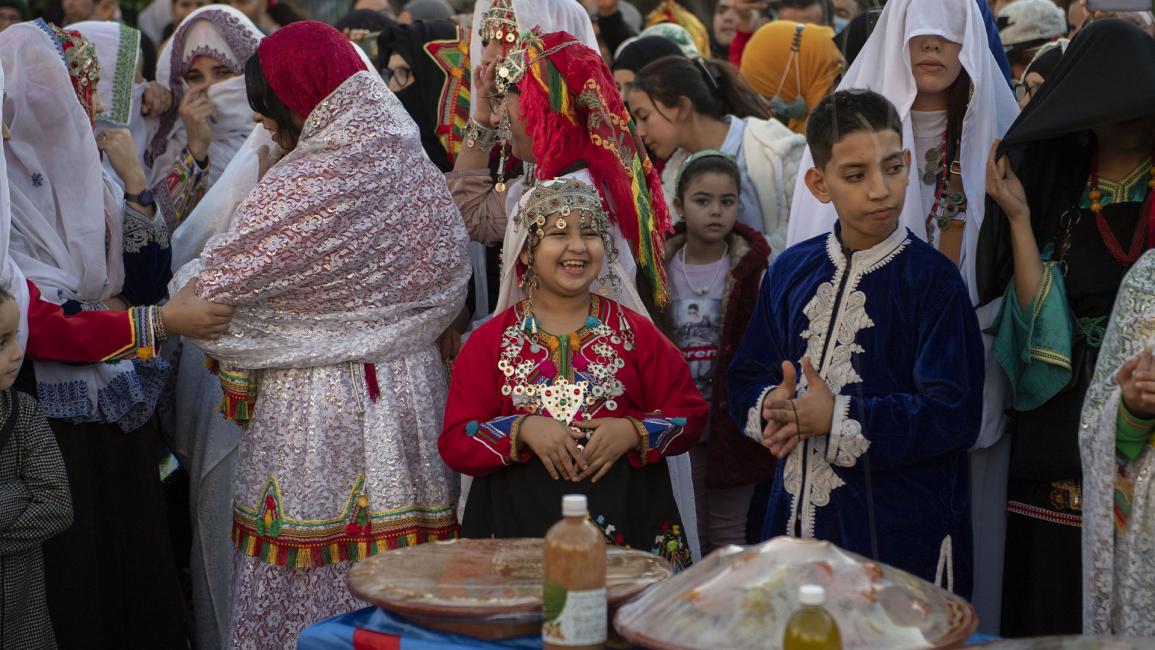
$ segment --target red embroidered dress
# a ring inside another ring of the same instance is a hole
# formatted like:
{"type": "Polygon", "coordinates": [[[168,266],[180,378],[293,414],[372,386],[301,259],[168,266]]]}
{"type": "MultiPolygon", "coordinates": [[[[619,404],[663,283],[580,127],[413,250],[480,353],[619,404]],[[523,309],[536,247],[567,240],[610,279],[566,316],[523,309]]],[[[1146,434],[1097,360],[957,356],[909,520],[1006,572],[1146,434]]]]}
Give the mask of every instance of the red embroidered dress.
{"type": "Polygon", "coordinates": [[[654,551],[682,567],[691,562],[673,496],[665,457],[686,453],[699,438],[707,407],[693,383],[681,354],[647,319],[613,301],[595,296],[584,328],[565,336],[523,332],[524,303],[520,303],[493,318],[471,335],[454,368],[444,427],[437,446],[451,469],[476,477],[469,494],[462,524],[463,537],[509,537],[542,536],[559,516],[556,505],[562,493],[584,493],[589,497],[591,518],[603,529],[608,542],[654,551]],[[576,421],[593,418],[632,418],[646,451],[631,450],[597,483],[550,479],[542,464],[524,444],[513,448],[514,433],[527,415],[543,415],[576,421]]]}

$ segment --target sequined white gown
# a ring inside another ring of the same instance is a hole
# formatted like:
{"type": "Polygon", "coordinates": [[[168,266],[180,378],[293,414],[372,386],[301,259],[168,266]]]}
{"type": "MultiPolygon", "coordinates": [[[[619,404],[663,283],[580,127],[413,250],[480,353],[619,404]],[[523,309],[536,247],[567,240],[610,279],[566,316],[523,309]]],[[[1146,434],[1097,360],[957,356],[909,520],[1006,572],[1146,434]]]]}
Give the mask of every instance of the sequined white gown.
{"type": "Polygon", "coordinates": [[[463,305],[468,275],[465,228],[441,175],[423,154],[415,125],[377,75],[364,71],[349,78],[310,114],[297,147],[269,171],[238,210],[229,231],[209,240],[201,257],[180,270],[174,285],[198,277],[203,298],[238,306],[228,335],[217,341],[195,343],[228,368],[249,372],[259,386],[251,424],[242,436],[235,482],[233,538],[237,545],[231,623],[232,645],[245,648],[293,648],[302,627],[360,605],[347,591],[343,577],[351,561],[395,547],[447,537],[455,532],[456,479],[440,459],[436,445],[447,391],[445,372],[433,343],[463,305]]]}

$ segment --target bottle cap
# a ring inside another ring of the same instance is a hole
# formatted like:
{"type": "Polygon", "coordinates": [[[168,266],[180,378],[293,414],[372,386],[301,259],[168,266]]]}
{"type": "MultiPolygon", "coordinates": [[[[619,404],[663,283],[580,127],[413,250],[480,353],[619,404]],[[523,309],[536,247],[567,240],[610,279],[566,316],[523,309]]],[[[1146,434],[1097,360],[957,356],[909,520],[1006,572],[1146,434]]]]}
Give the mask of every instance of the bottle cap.
{"type": "Polygon", "coordinates": [[[807,606],[822,606],[825,602],[825,591],[823,587],[819,585],[802,585],[799,589],[799,600],[802,605],[807,606]]]}
{"type": "Polygon", "coordinates": [[[568,517],[575,517],[586,516],[588,509],[587,496],[578,494],[580,495],[564,495],[562,503],[562,515],[568,517]]]}

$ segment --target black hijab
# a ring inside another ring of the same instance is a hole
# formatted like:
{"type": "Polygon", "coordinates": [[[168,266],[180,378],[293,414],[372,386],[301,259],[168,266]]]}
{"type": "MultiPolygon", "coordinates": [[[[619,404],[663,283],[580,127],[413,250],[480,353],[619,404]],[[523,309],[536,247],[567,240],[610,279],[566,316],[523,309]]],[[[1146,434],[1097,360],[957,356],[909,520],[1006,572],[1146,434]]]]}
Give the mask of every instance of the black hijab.
{"type": "Polygon", "coordinates": [[[468,97],[470,73],[468,50],[469,41],[455,22],[443,20],[432,20],[392,26],[382,31],[378,38],[378,70],[384,70],[392,54],[399,54],[412,71],[413,83],[395,94],[419,127],[423,146],[428,156],[444,172],[452,170],[453,151],[447,152],[442,136],[454,134],[450,142],[461,140],[456,117],[468,118],[468,97]],[[460,77],[450,78],[450,70],[463,71],[460,77]],[[462,108],[462,92],[465,100],[462,108]]]}
{"type": "Polygon", "coordinates": [[[647,64],[660,58],[671,55],[684,56],[681,47],[669,39],[661,36],[652,35],[638,38],[623,46],[615,58],[612,66],[613,70],[625,69],[636,73],[647,64]]]}
{"type": "Polygon", "coordinates": [[[1037,55],[1029,64],[1025,69],[1023,73],[1023,78],[1033,72],[1038,74],[1045,80],[1051,75],[1061,60],[1065,48],[1057,42],[1037,55]]]}
{"type": "MultiPolygon", "coordinates": [[[[1147,117],[1155,113],[1155,40],[1141,29],[1121,20],[1110,19],[1093,22],[1078,33],[1050,75],[1004,137],[998,153],[1007,155],[1027,194],[1033,229],[1041,249],[1058,237],[1060,216],[1080,199],[1088,177],[1094,138],[1089,129],[1147,117]]],[[[986,303],[1002,295],[1013,273],[1013,258],[1007,217],[993,200],[989,199],[977,246],[976,273],[980,303],[986,303]]]]}

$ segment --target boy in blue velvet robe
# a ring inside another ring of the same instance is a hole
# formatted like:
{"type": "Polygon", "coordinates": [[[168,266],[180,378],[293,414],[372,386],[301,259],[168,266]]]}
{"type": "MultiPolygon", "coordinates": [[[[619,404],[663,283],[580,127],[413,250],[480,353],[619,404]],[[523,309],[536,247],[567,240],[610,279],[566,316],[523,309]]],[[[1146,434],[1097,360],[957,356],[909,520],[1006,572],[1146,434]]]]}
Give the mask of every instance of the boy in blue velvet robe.
{"type": "Polygon", "coordinates": [[[910,152],[903,148],[900,120],[893,106],[876,92],[840,91],[823,100],[811,114],[806,135],[816,165],[805,173],[806,186],[822,203],[832,202],[839,216],[833,232],[791,246],[776,259],[763,282],[756,311],[729,371],[731,414],[749,437],[767,446],[779,459],[765,522],[764,537],[782,535],[821,539],[905,570],[969,597],[972,584],[972,545],[969,510],[967,450],[974,444],[980,429],[984,350],[975,313],[957,266],[897,222],[906,193],[910,152]]]}

